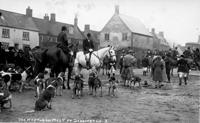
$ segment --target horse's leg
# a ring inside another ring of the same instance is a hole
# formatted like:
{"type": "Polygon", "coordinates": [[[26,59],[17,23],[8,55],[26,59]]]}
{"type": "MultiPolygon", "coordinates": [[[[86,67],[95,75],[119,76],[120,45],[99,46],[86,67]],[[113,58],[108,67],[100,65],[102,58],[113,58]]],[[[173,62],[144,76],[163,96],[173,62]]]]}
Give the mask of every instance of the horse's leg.
{"type": "Polygon", "coordinates": [[[173,76],[173,67],[172,65],[171,72],[171,76],[173,76]]]}
{"type": "Polygon", "coordinates": [[[11,97],[9,100],[10,105],[9,106],[9,110],[12,111],[13,111],[12,102],[11,97]]]}
{"type": "Polygon", "coordinates": [[[67,83],[67,87],[70,91],[71,87],[70,89],[70,84],[71,74],[73,70],[73,67],[68,67],[68,76],[67,83]]]}
{"type": "Polygon", "coordinates": [[[76,91],[74,87],[72,90],[72,99],[74,99],[74,97],[76,94],[76,92],[74,91],[76,91]]]}
{"type": "Polygon", "coordinates": [[[103,72],[102,75],[104,75],[104,64],[102,67],[103,72]]]}
{"type": "Polygon", "coordinates": [[[103,96],[102,91],[102,86],[100,86],[101,92],[100,98],[101,97],[103,96]]]}
{"type": "Polygon", "coordinates": [[[111,88],[109,84],[108,94],[110,97],[110,90],[111,88]]]}

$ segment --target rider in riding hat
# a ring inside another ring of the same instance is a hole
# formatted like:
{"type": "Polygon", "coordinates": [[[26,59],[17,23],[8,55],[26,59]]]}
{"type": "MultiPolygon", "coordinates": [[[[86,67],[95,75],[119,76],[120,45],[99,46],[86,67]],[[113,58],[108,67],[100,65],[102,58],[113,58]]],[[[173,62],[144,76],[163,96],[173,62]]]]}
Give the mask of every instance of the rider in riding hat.
{"type": "Polygon", "coordinates": [[[67,27],[66,26],[62,26],[61,32],[59,34],[57,38],[59,45],[58,43],[58,47],[62,49],[65,54],[68,54],[69,53],[68,46],[67,32],[67,27]]]}
{"type": "Polygon", "coordinates": [[[91,39],[91,34],[89,33],[88,32],[87,37],[84,41],[83,39],[83,51],[85,55],[85,57],[87,69],[91,68],[90,62],[92,51],[93,53],[94,46],[93,41],[91,39]],[[89,58],[87,58],[86,54],[89,53],[89,58]]]}
{"type": "Polygon", "coordinates": [[[71,50],[69,48],[74,45],[70,45],[69,47],[68,43],[67,32],[67,27],[66,26],[62,26],[61,31],[58,36],[57,38],[59,45],[58,43],[57,47],[61,48],[66,55],[70,55],[69,60],[69,64],[71,65],[73,61],[73,59],[71,55],[73,55],[69,53],[70,51],[71,50]]]}

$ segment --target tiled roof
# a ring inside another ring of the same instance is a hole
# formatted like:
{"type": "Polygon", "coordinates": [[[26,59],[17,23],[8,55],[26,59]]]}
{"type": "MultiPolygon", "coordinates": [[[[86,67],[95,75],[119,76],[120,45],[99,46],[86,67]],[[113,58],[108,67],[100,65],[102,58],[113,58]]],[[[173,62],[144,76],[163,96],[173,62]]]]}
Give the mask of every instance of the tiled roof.
{"type": "Polygon", "coordinates": [[[68,24],[60,22],[53,22],[43,19],[33,17],[29,17],[23,14],[16,13],[3,10],[0,9],[0,11],[2,14],[2,18],[0,18],[0,25],[11,27],[13,27],[28,30],[39,31],[39,33],[44,34],[49,34],[55,36],[56,36],[60,33],[62,26],[65,26],[69,28],[69,27],[74,28],[74,32],[73,34],[68,34],[69,38],[80,39],[84,39],[84,34],[82,34],[82,33],[78,27],[76,28],[73,27],[75,26],[71,24],[68,24]]]}
{"type": "Polygon", "coordinates": [[[17,13],[7,11],[3,10],[0,9],[0,12],[2,16],[0,19],[0,25],[5,26],[18,28],[23,29],[31,30],[35,31],[39,31],[39,30],[36,26],[34,22],[32,17],[29,17],[25,15],[17,13]]]}
{"type": "Polygon", "coordinates": [[[119,14],[119,16],[121,19],[126,25],[133,33],[144,34],[142,35],[152,36],[152,35],[145,26],[139,19],[125,15],[121,14],[119,14]]]}
{"type": "MultiPolygon", "coordinates": [[[[45,34],[49,34],[55,36],[56,36],[60,33],[62,26],[66,26],[69,30],[69,28],[74,28],[74,25],[70,24],[68,24],[60,22],[54,22],[42,19],[36,18],[34,18],[34,22],[35,22],[40,31],[40,33],[45,34]]],[[[84,37],[82,33],[81,32],[78,27],[74,29],[74,33],[73,34],[69,34],[67,35],[71,38],[78,39],[84,39],[84,37]]]]}

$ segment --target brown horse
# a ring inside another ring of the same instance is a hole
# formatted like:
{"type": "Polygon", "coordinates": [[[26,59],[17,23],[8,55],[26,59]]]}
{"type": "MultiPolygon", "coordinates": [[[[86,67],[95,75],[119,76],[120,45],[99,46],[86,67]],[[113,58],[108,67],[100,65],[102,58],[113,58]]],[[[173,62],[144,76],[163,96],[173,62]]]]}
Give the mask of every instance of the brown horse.
{"type": "MultiPolygon", "coordinates": [[[[60,72],[64,72],[64,74],[67,67],[68,69],[68,79],[67,83],[68,89],[70,89],[69,82],[71,76],[72,68],[73,70],[73,65],[69,64],[72,62],[70,61],[73,57],[72,56],[73,54],[71,50],[69,48],[69,53],[67,54],[64,53],[62,49],[55,46],[52,47],[50,47],[45,49],[37,48],[36,50],[35,48],[33,52],[35,59],[34,75],[36,75],[41,72],[44,72],[45,67],[47,67],[47,66],[51,68],[52,72],[56,74],[57,77],[60,72]]],[[[64,84],[63,87],[64,88],[65,88],[64,84]]]]}

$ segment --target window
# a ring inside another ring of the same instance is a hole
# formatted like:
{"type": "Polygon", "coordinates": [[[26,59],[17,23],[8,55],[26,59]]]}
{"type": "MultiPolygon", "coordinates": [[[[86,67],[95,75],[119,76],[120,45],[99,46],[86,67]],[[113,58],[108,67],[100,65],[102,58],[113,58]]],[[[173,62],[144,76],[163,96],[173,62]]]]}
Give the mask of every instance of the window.
{"type": "Polygon", "coordinates": [[[10,30],[8,29],[2,29],[2,38],[10,38],[10,30]]]}
{"type": "Polygon", "coordinates": [[[106,33],[105,36],[105,40],[109,40],[109,33],[106,33]]]}
{"type": "Polygon", "coordinates": [[[122,40],[125,41],[123,40],[128,40],[128,38],[127,33],[123,33],[122,36],[122,40]]]}
{"type": "Polygon", "coordinates": [[[23,40],[29,41],[29,32],[23,32],[23,40]]]}

